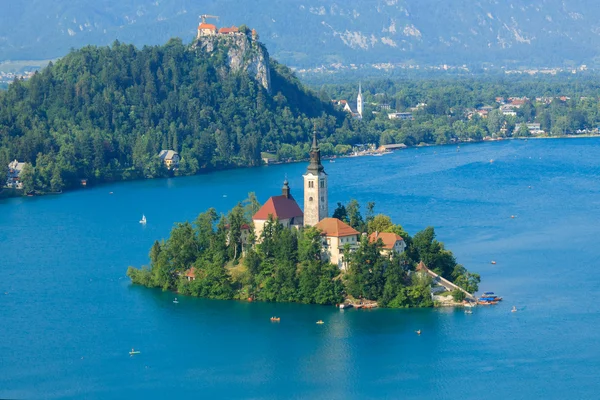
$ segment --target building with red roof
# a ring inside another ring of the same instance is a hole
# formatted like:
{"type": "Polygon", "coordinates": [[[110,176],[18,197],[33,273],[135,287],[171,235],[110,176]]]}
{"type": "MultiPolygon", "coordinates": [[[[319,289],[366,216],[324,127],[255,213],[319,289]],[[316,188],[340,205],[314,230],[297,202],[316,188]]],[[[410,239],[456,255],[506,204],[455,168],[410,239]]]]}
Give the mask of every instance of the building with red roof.
{"type": "Polygon", "coordinates": [[[194,281],[196,278],[196,268],[194,267],[192,267],[185,271],[184,276],[188,281],[194,281]]]}
{"type": "Polygon", "coordinates": [[[255,228],[255,232],[257,240],[260,238],[265,224],[270,217],[278,220],[280,224],[287,228],[291,227],[296,228],[303,226],[303,220],[304,214],[291,194],[288,182],[286,179],[282,189],[282,195],[270,197],[252,218],[255,228]]]}
{"type": "Polygon", "coordinates": [[[336,218],[324,218],[314,226],[320,231],[323,238],[323,246],[321,254],[324,260],[336,265],[345,271],[346,265],[343,252],[347,245],[352,251],[358,244],[360,233],[349,225],[336,218]]]}
{"type": "Polygon", "coordinates": [[[399,253],[403,252],[406,248],[406,244],[401,236],[397,235],[396,233],[384,232],[373,232],[369,237],[369,242],[373,243],[381,240],[383,244],[381,251],[383,255],[384,254],[390,255],[394,251],[399,253]]]}
{"type": "Polygon", "coordinates": [[[197,37],[205,36],[209,36],[216,35],[217,33],[217,29],[215,25],[202,22],[198,27],[198,33],[197,37]]]}
{"type": "Polygon", "coordinates": [[[239,29],[237,27],[233,26],[231,27],[224,27],[219,29],[218,32],[219,34],[230,35],[236,34],[239,33],[239,29]]]}

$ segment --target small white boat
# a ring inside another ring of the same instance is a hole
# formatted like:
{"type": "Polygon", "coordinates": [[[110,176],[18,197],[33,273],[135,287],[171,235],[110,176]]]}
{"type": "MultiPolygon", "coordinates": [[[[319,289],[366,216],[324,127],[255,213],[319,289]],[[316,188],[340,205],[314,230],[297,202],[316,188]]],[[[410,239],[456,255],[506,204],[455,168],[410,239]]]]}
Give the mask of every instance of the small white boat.
{"type": "Polygon", "coordinates": [[[511,312],[517,312],[516,306],[512,306],[514,307],[511,309],[511,312]]]}
{"type": "Polygon", "coordinates": [[[474,312],[470,309],[466,309],[465,312],[465,314],[471,314],[474,312]]]}
{"type": "Polygon", "coordinates": [[[178,304],[179,303],[176,297],[173,301],[173,303],[178,304]]]}
{"type": "Polygon", "coordinates": [[[140,219],[139,223],[145,225],[147,222],[145,215],[143,215],[141,221],[140,219]]]}

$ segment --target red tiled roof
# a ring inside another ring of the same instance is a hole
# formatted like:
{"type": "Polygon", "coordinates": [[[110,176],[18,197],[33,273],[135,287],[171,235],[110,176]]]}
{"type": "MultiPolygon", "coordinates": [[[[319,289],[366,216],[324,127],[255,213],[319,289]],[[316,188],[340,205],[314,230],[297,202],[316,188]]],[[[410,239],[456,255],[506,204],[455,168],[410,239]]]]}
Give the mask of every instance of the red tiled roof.
{"type": "Polygon", "coordinates": [[[195,267],[191,267],[191,268],[185,271],[185,277],[194,278],[194,280],[196,276],[195,273],[195,267]]]}
{"type": "Polygon", "coordinates": [[[270,215],[281,220],[297,217],[302,217],[303,213],[292,196],[288,198],[283,195],[278,196],[271,196],[253,217],[253,220],[267,220],[270,215]]]}
{"type": "Polygon", "coordinates": [[[240,31],[239,30],[237,27],[233,26],[229,28],[228,27],[224,27],[219,29],[219,33],[222,34],[236,33],[240,31]]]}
{"type": "Polygon", "coordinates": [[[198,28],[199,30],[202,29],[208,29],[216,31],[217,30],[216,26],[212,24],[202,23],[201,23],[198,28]]]}
{"type": "Polygon", "coordinates": [[[357,235],[360,233],[347,224],[340,220],[336,218],[324,218],[315,225],[315,228],[321,230],[323,235],[333,237],[343,237],[357,235]]]}
{"type": "Polygon", "coordinates": [[[381,239],[384,245],[383,248],[387,250],[392,250],[397,241],[404,240],[400,236],[394,233],[382,232],[373,232],[369,237],[369,241],[372,243],[378,241],[376,240],[381,239]]]}

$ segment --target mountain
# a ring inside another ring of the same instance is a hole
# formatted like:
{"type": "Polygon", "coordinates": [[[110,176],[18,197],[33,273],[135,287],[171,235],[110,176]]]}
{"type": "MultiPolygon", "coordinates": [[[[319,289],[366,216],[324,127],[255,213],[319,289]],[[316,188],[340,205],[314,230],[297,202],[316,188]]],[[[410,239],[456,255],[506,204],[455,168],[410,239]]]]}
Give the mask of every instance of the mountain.
{"type": "Polygon", "coordinates": [[[256,29],[274,57],[289,65],[306,67],[335,63],[397,63],[411,61],[423,64],[478,64],[489,62],[501,65],[543,66],[585,63],[593,64],[600,53],[600,4],[595,0],[450,0],[380,0],[374,1],[352,0],[258,0],[250,2],[239,0],[208,0],[201,2],[186,0],[160,1],[156,0],[102,1],[81,0],[77,1],[57,0],[50,2],[38,0],[24,0],[5,4],[0,15],[0,59],[40,59],[64,56],[70,48],[79,48],[86,44],[109,44],[116,39],[139,45],[165,43],[170,37],[177,36],[188,42],[195,36],[200,14],[211,14],[220,16],[218,26],[245,25],[256,29]]]}
{"type": "Polygon", "coordinates": [[[263,151],[277,151],[283,146],[294,149],[298,158],[307,157],[311,134],[315,125],[322,136],[340,135],[346,140],[356,135],[357,130],[347,123],[345,115],[303,88],[290,70],[270,58],[264,45],[244,33],[203,38],[185,46],[180,39],[173,39],[161,46],[146,46],[142,49],[116,42],[110,47],[88,46],[68,54],[25,81],[16,81],[0,94],[0,176],[6,176],[4,169],[11,159],[28,163],[21,176],[25,190],[57,191],[78,185],[81,179],[97,182],[174,175],[187,175],[210,169],[260,165],[263,151]],[[158,156],[159,152],[168,149],[178,151],[182,159],[177,171],[168,171],[158,156]]]}

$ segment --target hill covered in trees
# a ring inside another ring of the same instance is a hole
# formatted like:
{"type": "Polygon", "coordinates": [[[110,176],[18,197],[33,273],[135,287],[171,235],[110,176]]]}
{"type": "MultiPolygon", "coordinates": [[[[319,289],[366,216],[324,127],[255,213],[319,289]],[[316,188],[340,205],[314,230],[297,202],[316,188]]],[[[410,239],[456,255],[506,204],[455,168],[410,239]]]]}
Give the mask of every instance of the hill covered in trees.
{"type": "Polygon", "coordinates": [[[110,47],[89,46],[73,52],[34,75],[28,82],[17,80],[0,94],[0,165],[5,169],[9,160],[17,159],[28,163],[23,182],[26,190],[56,191],[79,184],[80,178],[93,182],[165,176],[169,173],[156,155],[163,149],[174,149],[181,154],[180,167],[176,174],[187,175],[210,169],[259,165],[262,151],[277,151],[282,144],[296,145],[301,157],[308,154],[309,134],[315,125],[324,137],[337,134],[346,139],[357,135],[358,127],[344,121],[347,117],[304,88],[288,68],[270,59],[264,45],[243,35],[244,52],[236,56],[262,60],[271,77],[268,87],[253,78],[249,70],[232,68],[232,41],[216,41],[209,51],[197,41],[189,46],[174,38],[162,46],[138,48],[117,42],[110,47]]]}

